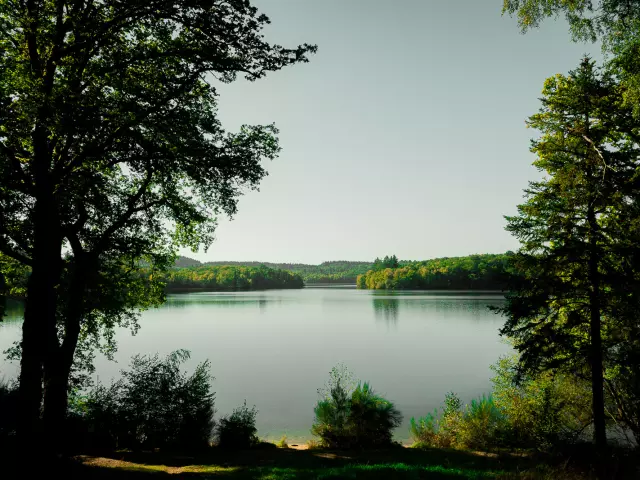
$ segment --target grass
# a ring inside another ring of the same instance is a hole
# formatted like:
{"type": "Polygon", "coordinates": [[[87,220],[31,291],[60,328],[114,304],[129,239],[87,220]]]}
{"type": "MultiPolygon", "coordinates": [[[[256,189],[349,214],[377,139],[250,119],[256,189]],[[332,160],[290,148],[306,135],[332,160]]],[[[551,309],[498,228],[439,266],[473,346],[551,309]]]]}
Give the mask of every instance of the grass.
{"type": "Polygon", "coordinates": [[[116,461],[100,458],[85,457],[79,460],[82,466],[88,467],[84,472],[86,478],[92,478],[91,474],[100,472],[104,475],[106,469],[111,469],[114,478],[134,478],[135,473],[144,474],[162,474],[186,476],[201,476],[207,478],[246,479],[258,479],[262,480],[273,479],[331,479],[354,478],[377,479],[395,478],[402,479],[418,479],[422,478],[437,479],[463,478],[467,479],[496,478],[496,474],[476,470],[446,467],[438,465],[409,465],[404,463],[350,464],[338,467],[316,467],[312,468],[298,467],[224,467],[213,465],[193,465],[182,467],[173,467],[165,465],[157,465],[139,464],[123,461],[116,461]]]}
{"type": "Polygon", "coordinates": [[[18,475],[7,475],[6,478],[22,478],[28,469],[30,478],[47,478],[113,480],[144,480],[148,478],[182,478],[243,480],[380,479],[441,479],[446,480],[494,478],[500,480],[530,480],[537,479],[572,480],[586,477],[577,475],[564,465],[549,466],[528,455],[498,454],[442,449],[416,449],[399,447],[372,451],[337,451],[318,448],[311,450],[297,450],[293,448],[278,448],[272,447],[240,451],[213,449],[198,454],[184,455],[172,455],[149,452],[120,452],[78,456],[62,461],[58,460],[54,466],[41,466],[45,475],[34,475],[35,462],[19,463],[18,475]]]}
{"type": "MultiPolygon", "coordinates": [[[[293,448],[278,448],[273,444],[261,444],[261,448],[246,450],[227,450],[214,447],[200,453],[178,454],[167,454],[155,452],[99,452],[46,462],[36,461],[27,454],[21,461],[16,451],[12,462],[1,461],[3,479],[18,478],[110,480],[144,480],[148,478],[245,480],[378,479],[420,479],[449,480],[472,479],[523,480],[573,480],[595,478],[592,466],[586,461],[594,457],[578,450],[565,457],[541,457],[525,452],[478,452],[438,448],[405,448],[399,447],[365,451],[345,451],[322,449],[300,450],[293,448]]],[[[629,453],[628,457],[618,456],[617,467],[609,470],[605,478],[619,479],[640,478],[636,454],[629,453]]],[[[0,450],[0,456],[9,452],[0,450]]]]}

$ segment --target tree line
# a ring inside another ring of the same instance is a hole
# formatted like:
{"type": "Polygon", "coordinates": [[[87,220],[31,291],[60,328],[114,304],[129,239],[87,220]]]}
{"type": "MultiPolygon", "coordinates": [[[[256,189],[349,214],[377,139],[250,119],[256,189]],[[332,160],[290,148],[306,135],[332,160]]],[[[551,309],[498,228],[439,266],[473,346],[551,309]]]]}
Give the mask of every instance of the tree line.
{"type": "Polygon", "coordinates": [[[390,260],[391,264],[396,264],[395,268],[384,268],[382,261],[380,267],[357,277],[357,287],[363,289],[449,289],[472,290],[502,290],[506,283],[506,274],[509,268],[509,263],[512,253],[508,252],[504,254],[488,254],[472,255],[461,257],[447,257],[418,262],[407,263],[400,267],[397,260],[390,260]]]}
{"type": "Polygon", "coordinates": [[[340,260],[323,262],[319,265],[296,263],[282,263],[249,261],[245,262],[237,261],[218,261],[202,262],[187,257],[181,256],[176,261],[176,266],[181,267],[212,266],[216,267],[225,266],[258,267],[263,266],[274,269],[286,270],[294,273],[302,277],[303,281],[308,284],[330,283],[337,284],[355,284],[358,275],[366,272],[373,267],[371,262],[354,261],[340,260]]]}
{"type": "Polygon", "coordinates": [[[177,268],[172,269],[162,274],[159,279],[166,285],[166,292],[177,292],[198,289],[211,291],[224,290],[248,290],[302,288],[304,284],[302,277],[296,274],[286,270],[269,268],[263,265],[257,267],[235,266],[224,265],[226,266],[208,266],[177,268]]]}

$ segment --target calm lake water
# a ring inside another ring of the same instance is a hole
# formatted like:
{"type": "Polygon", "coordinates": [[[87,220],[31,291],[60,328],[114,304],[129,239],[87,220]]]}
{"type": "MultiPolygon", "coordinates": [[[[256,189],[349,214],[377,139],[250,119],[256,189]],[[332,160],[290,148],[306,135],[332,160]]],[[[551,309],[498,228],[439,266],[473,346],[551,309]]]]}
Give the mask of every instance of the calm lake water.
{"type": "MultiPolygon", "coordinates": [[[[500,294],[472,292],[379,292],[335,287],[257,292],[172,294],[165,306],[142,313],[139,333],[133,337],[128,330],[118,331],[117,364],[98,357],[96,375],[101,382],[108,382],[127,366],[130,356],[135,353],[167,353],[179,348],[191,350],[189,368],[206,359],[211,360],[218,415],[229,413],[244,401],[257,407],[259,436],[274,439],[286,433],[290,441],[302,441],[310,436],[309,430],[313,421],[313,407],[318,398],[317,390],[327,382],[329,369],[342,362],[360,379],[369,381],[373,388],[395,402],[406,419],[396,433],[398,440],[407,440],[409,419],[413,416],[421,416],[441,405],[445,392],[454,391],[466,402],[479,395],[490,392],[490,365],[511,349],[497,335],[504,320],[486,307],[501,305],[503,298],[500,294]]],[[[0,327],[0,350],[5,350],[20,337],[20,308],[14,307],[0,327]]],[[[0,377],[11,378],[17,374],[18,364],[0,360],[0,377]]]]}

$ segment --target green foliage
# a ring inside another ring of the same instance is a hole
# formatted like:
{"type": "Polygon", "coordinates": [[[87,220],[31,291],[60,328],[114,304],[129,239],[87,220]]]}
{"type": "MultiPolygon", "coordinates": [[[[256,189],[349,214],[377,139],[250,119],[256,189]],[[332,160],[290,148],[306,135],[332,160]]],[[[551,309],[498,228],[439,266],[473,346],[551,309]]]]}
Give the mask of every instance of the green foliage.
{"type": "Polygon", "coordinates": [[[637,33],[640,29],[640,0],[504,0],[503,12],[517,16],[519,24],[523,32],[539,26],[544,19],[564,14],[574,41],[593,41],[600,40],[610,67],[616,70],[624,86],[622,94],[625,104],[633,110],[636,126],[640,115],[640,38],[637,33]]]}
{"type": "Polygon", "coordinates": [[[151,448],[196,449],[206,447],[209,443],[213,427],[214,395],[210,390],[209,361],[199,364],[190,376],[180,370],[180,365],[189,358],[189,351],[179,350],[165,357],[136,355],[132,359],[130,369],[121,372],[122,378],[108,387],[98,385],[72,405],[71,413],[80,417],[94,434],[89,436],[95,445],[106,445],[117,448],[151,448]]]}
{"type": "Polygon", "coordinates": [[[556,370],[566,374],[591,371],[595,432],[601,446],[605,441],[605,410],[602,371],[606,376],[637,348],[637,311],[640,306],[640,229],[640,185],[637,180],[637,159],[640,155],[631,108],[624,105],[621,86],[611,73],[600,71],[586,58],[569,76],[557,75],[547,80],[543,92],[541,112],[530,118],[529,125],[541,131],[540,138],[532,142],[532,151],[538,156],[533,165],[546,174],[544,181],[532,182],[517,216],[507,217],[509,230],[522,242],[522,248],[511,258],[514,272],[510,280],[506,306],[502,311],[507,319],[501,333],[511,338],[520,356],[519,366],[522,374],[539,371],[556,370]]]}
{"type": "Polygon", "coordinates": [[[380,258],[376,258],[373,263],[372,270],[375,271],[383,270],[388,268],[393,269],[399,267],[399,262],[396,256],[392,255],[393,256],[386,256],[381,260],[380,258]]]}
{"type": "Polygon", "coordinates": [[[544,450],[560,444],[573,443],[583,439],[584,432],[592,423],[592,409],[589,382],[578,375],[566,375],[558,373],[546,372],[535,375],[519,376],[516,357],[502,357],[491,369],[496,373],[492,379],[493,387],[493,398],[496,406],[504,417],[505,425],[502,441],[513,447],[523,447],[544,450]]]}
{"type": "Polygon", "coordinates": [[[260,442],[257,436],[256,417],[258,412],[255,407],[248,408],[245,400],[243,405],[233,410],[231,415],[222,417],[218,422],[215,433],[218,446],[222,448],[239,449],[251,448],[260,442]]]}
{"type": "Polygon", "coordinates": [[[505,274],[509,264],[510,251],[505,254],[498,254],[472,255],[465,257],[442,258],[419,262],[413,262],[400,267],[384,268],[381,262],[379,270],[374,269],[358,277],[357,282],[358,288],[376,289],[455,289],[470,290],[474,289],[503,290],[505,283],[505,274]]]}
{"type": "Polygon", "coordinates": [[[626,436],[629,431],[634,435],[636,445],[640,442],[640,347],[637,343],[640,337],[635,335],[636,344],[626,345],[618,350],[617,362],[607,369],[605,377],[605,384],[608,402],[608,413],[615,424],[621,428],[622,434],[626,436]]]}
{"type": "Polygon", "coordinates": [[[44,409],[45,423],[52,436],[64,413],[62,397],[65,393],[76,344],[81,336],[112,335],[114,325],[132,322],[139,308],[157,303],[163,293],[154,275],[170,266],[179,247],[205,248],[213,241],[217,215],[234,216],[241,193],[256,188],[266,174],[263,161],[276,158],[280,150],[275,125],[243,125],[235,132],[226,132],[217,116],[218,93],[214,82],[232,83],[240,74],[251,81],[307,59],[317,49],[310,45],[288,48],[266,42],[262,30],[270,21],[247,1],[205,0],[169,0],[77,2],[50,1],[20,2],[0,1],[0,252],[32,270],[26,298],[25,331],[33,332],[22,339],[21,389],[31,397],[22,404],[23,425],[36,427],[41,413],[43,375],[48,386],[44,409]],[[153,273],[142,283],[138,271],[141,264],[150,265],[153,273]]]}
{"type": "Polygon", "coordinates": [[[320,438],[323,446],[334,448],[358,448],[387,446],[392,443],[392,431],[402,422],[402,416],[392,403],[374,392],[368,383],[359,383],[353,388],[352,376],[344,366],[339,366],[331,370],[329,383],[324,391],[318,391],[324,396],[317,404],[314,410],[315,414],[315,421],[311,432],[320,438]]]}
{"type": "Polygon", "coordinates": [[[450,392],[445,395],[444,407],[440,416],[437,410],[417,419],[411,417],[410,428],[410,434],[416,443],[415,447],[430,447],[447,448],[456,446],[459,427],[462,416],[462,405],[458,396],[454,392],[450,392]]]}
{"type": "Polygon", "coordinates": [[[416,447],[459,448],[485,451],[500,448],[523,448],[545,450],[582,441],[585,431],[592,423],[590,392],[590,383],[575,376],[554,375],[548,372],[524,378],[519,376],[516,357],[504,357],[492,367],[496,374],[493,379],[493,393],[473,400],[463,407],[458,397],[452,393],[447,394],[443,408],[418,419],[411,418],[410,432],[416,447]]]}
{"type": "Polygon", "coordinates": [[[311,284],[320,283],[349,284],[355,283],[358,275],[366,273],[373,265],[369,262],[341,261],[329,261],[316,265],[289,263],[253,262],[230,262],[226,261],[206,262],[201,266],[212,266],[219,267],[223,266],[258,267],[265,266],[269,268],[289,271],[301,276],[305,283],[311,284]]]}
{"type": "Polygon", "coordinates": [[[457,443],[465,448],[481,450],[489,450],[499,444],[497,440],[500,436],[501,431],[504,427],[504,417],[496,405],[492,396],[488,396],[483,395],[481,398],[472,400],[470,404],[466,406],[459,423],[457,427],[456,438],[457,443]]]}
{"type": "Polygon", "coordinates": [[[274,288],[302,288],[305,284],[300,276],[289,271],[272,269],[262,265],[258,267],[228,266],[202,266],[183,268],[175,268],[160,276],[161,281],[165,283],[167,291],[182,291],[192,289],[221,290],[256,290],[274,288]]]}
{"type": "Polygon", "coordinates": [[[287,437],[286,435],[283,435],[277,443],[276,441],[276,446],[279,448],[288,448],[287,437]]]}
{"type": "Polygon", "coordinates": [[[417,420],[411,419],[410,433],[415,442],[415,447],[461,448],[485,450],[489,450],[500,445],[501,432],[504,427],[504,417],[496,405],[492,396],[475,399],[463,408],[460,399],[453,393],[448,393],[445,398],[445,404],[439,416],[437,410],[430,414],[417,420]]]}

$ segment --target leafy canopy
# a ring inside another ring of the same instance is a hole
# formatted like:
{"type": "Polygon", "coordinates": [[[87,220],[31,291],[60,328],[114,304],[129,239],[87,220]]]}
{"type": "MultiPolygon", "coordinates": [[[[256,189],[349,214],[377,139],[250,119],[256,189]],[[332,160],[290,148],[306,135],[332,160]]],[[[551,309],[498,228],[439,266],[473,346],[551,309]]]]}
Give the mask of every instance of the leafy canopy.
{"type": "Polygon", "coordinates": [[[261,31],[270,21],[246,0],[32,0],[26,1],[0,0],[0,253],[32,270],[42,298],[27,298],[27,309],[46,297],[57,319],[46,334],[68,339],[68,351],[74,350],[82,321],[84,335],[93,335],[105,326],[112,337],[112,325],[135,319],[135,309],[163,301],[156,271],[167,269],[178,246],[207,246],[212,242],[218,213],[235,214],[238,196],[246,189],[255,189],[266,173],[261,161],[275,158],[280,150],[274,125],[243,126],[236,132],[226,132],[217,117],[217,82],[232,82],[240,75],[250,81],[306,59],[317,48],[307,44],[291,49],[266,42],[261,31]],[[148,265],[152,273],[144,279],[137,273],[141,264],[148,265]]]}

